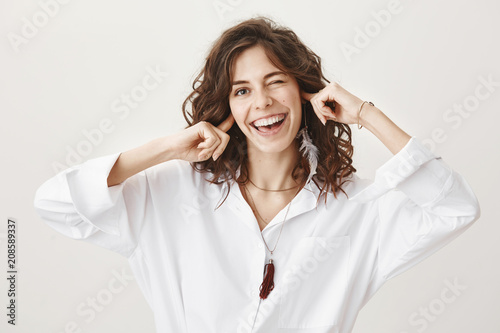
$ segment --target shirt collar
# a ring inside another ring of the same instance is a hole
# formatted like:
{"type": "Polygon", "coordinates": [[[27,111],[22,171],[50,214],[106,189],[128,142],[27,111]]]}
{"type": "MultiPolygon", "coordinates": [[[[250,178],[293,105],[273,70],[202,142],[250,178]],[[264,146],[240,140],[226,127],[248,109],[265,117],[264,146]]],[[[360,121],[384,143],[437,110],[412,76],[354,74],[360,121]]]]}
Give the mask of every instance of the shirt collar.
{"type": "MultiPolygon", "coordinates": [[[[320,190],[313,181],[309,181],[293,199],[287,215],[287,210],[288,206],[284,207],[269,223],[265,228],[263,232],[267,229],[271,229],[278,225],[281,225],[286,215],[286,221],[309,211],[317,207],[317,200],[320,190]]],[[[227,203],[230,209],[234,210],[243,220],[248,227],[253,230],[260,231],[253,212],[243,196],[237,182],[233,179],[223,183],[223,190],[226,191],[228,186],[230,186],[230,192],[227,198],[227,203]]],[[[240,176],[240,168],[238,168],[235,175],[240,176]]]]}

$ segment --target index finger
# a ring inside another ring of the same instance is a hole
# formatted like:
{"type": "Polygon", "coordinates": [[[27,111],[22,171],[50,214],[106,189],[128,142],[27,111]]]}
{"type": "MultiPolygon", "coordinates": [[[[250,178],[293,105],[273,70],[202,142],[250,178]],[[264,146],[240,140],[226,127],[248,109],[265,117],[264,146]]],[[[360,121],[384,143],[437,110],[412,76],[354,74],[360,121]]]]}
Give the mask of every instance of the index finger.
{"type": "Polygon", "coordinates": [[[302,91],[301,94],[301,96],[304,100],[309,101],[310,101],[310,100],[315,94],[308,93],[304,91],[302,91]]]}
{"type": "Polygon", "coordinates": [[[231,112],[230,112],[229,116],[220,124],[216,127],[219,129],[225,132],[226,132],[231,128],[234,123],[234,118],[231,112]]]}

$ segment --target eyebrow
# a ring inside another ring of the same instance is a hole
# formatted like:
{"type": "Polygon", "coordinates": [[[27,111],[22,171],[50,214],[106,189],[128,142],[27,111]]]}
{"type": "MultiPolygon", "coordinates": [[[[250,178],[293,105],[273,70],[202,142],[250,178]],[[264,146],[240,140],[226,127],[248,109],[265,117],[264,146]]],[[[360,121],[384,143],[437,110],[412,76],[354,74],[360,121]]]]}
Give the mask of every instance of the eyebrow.
{"type": "MultiPolygon", "coordinates": [[[[268,79],[270,77],[277,75],[283,74],[284,75],[288,75],[285,72],[281,71],[277,71],[269,73],[264,76],[264,79],[268,79]]],[[[243,80],[240,80],[232,82],[232,86],[236,85],[241,84],[249,83],[249,81],[243,80]]]]}

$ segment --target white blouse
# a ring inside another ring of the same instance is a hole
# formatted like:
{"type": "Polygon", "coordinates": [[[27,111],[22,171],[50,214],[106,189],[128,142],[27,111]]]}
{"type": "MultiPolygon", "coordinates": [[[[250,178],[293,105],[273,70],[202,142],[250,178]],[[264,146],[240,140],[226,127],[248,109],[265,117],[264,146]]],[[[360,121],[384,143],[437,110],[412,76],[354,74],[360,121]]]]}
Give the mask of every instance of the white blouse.
{"type": "MultiPolygon", "coordinates": [[[[108,188],[107,177],[120,152],[91,160],[63,171],[47,181],[37,190],[34,202],[36,210],[51,227],[64,235],[101,246],[127,257],[137,282],[153,311],[157,332],[194,333],[220,333],[251,332],[259,303],[259,288],[263,278],[264,267],[270,257],[262,239],[264,237],[270,249],[274,247],[287,207],[283,208],[263,230],[261,235],[257,221],[236,183],[232,181],[226,201],[215,211],[216,206],[224,199],[229,184],[215,185],[205,180],[204,174],[194,171],[187,161],[173,160],[154,166],[131,177],[121,184],[108,188]]],[[[374,181],[352,175],[344,187],[350,198],[339,192],[336,199],[329,192],[326,206],[323,198],[317,203],[318,187],[310,181],[292,201],[278,245],[272,257],[275,265],[274,288],[268,298],[261,302],[253,332],[347,333],[352,331],[358,312],[387,280],[407,270],[444,246],[466,230],[480,215],[480,207],[476,197],[466,180],[425,147],[416,137],[412,137],[405,147],[377,169],[374,181]]]]}

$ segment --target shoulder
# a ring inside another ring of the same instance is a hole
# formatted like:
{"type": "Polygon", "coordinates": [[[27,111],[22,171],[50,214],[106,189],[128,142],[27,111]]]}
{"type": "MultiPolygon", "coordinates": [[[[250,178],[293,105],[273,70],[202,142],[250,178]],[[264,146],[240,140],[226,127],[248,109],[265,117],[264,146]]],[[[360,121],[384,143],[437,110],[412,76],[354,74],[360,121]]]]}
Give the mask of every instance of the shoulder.
{"type": "Polygon", "coordinates": [[[209,173],[202,173],[195,170],[190,162],[178,159],[174,159],[154,166],[145,171],[149,183],[154,186],[158,186],[167,185],[171,186],[178,185],[185,189],[192,187],[199,189],[201,187],[206,186],[210,183],[206,180],[212,175],[209,173]]]}
{"type": "MultiPolygon", "coordinates": [[[[368,179],[360,178],[357,174],[353,172],[347,176],[343,177],[340,183],[340,188],[337,192],[337,201],[342,199],[349,200],[353,196],[358,193],[363,189],[367,187],[372,181],[368,179]]],[[[326,184],[322,181],[315,178],[315,184],[311,184],[311,187],[316,194],[319,194],[321,190],[326,184]]],[[[334,197],[333,188],[329,188],[328,195],[334,197]]]]}

